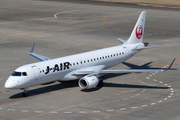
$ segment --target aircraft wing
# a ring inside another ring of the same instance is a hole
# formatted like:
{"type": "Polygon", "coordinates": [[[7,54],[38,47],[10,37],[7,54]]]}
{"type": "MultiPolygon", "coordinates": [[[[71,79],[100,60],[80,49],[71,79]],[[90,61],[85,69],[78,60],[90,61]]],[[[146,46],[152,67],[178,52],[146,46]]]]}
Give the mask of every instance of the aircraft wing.
{"type": "Polygon", "coordinates": [[[135,48],[139,50],[144,49],[152,48],[159,47],[164,47],[173,45],[175,44],[168,44],[164,45],[157,45],[153,46],[141,47],[135,48]]]}
{"type": "Polygon", "coordinates": [[[171,64],[170,64],[168,68],[162,68],[158,69],[160,68],[154,69],[126,69],[128,70],[123,69],[119,70],[107,70],[93,71],[78,71],[74,74],[76,75],[80,75],[93,74],[100,74],[115,73],[129,73],[136,72],[134,73],[147,72],[151,72],[162,71],[166,71],[170,69],[173,64],[175,60],[176,59],[174,59],[171,64]]]}
{"type": "Polygon", "coordinates": [[[34,41],[31,49],[28,54],[37,59],[41,61],[49,60],[52,59],[45,56],[35,53],[34,52],[34,47],[35,43],[34,41]]]}
{"type": "Polygon", "coordinates": [[[161,68],[163,69],[129,69],[125,70],[127,69],[115,70],[103,70],[96,72],[98,71],[94,72],[96,71],[79,71],[75,73],[75,75],[79,75],[94,74],[101,74],[116,73],[129,73],[136,72],[134,73],[148,72],[164,71],[166,71],[166,69],[161,68]]]}

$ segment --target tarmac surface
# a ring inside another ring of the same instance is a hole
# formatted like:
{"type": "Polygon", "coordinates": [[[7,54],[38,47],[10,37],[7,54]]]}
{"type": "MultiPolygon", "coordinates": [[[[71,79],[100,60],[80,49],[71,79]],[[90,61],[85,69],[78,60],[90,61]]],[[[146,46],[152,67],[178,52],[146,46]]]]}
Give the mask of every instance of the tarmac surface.
{"type": "Polygon", "coordinates": [[[173,10],[148,9],[135,7],[128,7],[90,4],[83,4],[67,2],[60,2],[28,0],[14,0],[10,2],[6,0],[1,0],[0,9],[0,66],[1,70],[0,75],[0,120],[64,120],[99,120],[97,119],[109,120],[180,120],[180,112],[180,77],[179,73],[180,63],[180,49],[179,45],[180,37],[180,12],[173,10]],[[125,62],[114,67],[112,69],[150,68],[157,67],[167,67],[175,57],[176,60],[171,70],[165,72],[121,74],[109,74],[104,77],[104,87],[87,90],[81,90],[76,81],[72,82],[56,82],[52,84],[35,86],[30,88],[28,97],[22,98],[22,90],[9,90],[4,88],[4,84],[8,77],[16,68],[29,63],[39,62],[27,54],[30,49],[33,42],[35,41],[35,52],[51,58],[55,58],[64,56],[113,46],[121,44],[116,38],[128,39],[139,15],[142,10],[147,10],[146,26],[145,29],[144,42],[149,42],[151,45],[176,44],[173,46],[149,49],[144,50],[139,53],[125,62]]]}

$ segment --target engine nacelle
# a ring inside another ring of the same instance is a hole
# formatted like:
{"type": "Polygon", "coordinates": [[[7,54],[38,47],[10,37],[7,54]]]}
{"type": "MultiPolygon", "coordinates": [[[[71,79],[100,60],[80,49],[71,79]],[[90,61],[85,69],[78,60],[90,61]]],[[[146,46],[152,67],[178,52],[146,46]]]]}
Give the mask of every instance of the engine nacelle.
{"type": "Polygon", "coordinates": [[[83,89],[89,89],[97,86],[99,82],[99,79],[95,76],[86,76],[82,78],[78,81],[79,86],[83,89]]]}

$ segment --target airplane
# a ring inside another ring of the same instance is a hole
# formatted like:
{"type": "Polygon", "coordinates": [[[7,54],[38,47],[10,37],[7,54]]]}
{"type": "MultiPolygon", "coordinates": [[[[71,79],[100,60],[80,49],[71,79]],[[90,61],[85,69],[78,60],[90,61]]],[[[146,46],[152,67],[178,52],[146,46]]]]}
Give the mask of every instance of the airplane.
{"type": "Polygon", "coordinates": [[[120,38],[116,38],[123,44],[107,48],[86,52],[67,56],[53,59],[41,55],[34,52],[34,45],[35,45],[34,41],[31,49],[28,54],[41,61],[39,62],[33,63],[21,66],[14,71],[9,77],[5,83],[5,88],[10,89],[20,89],[24,90],[23,97],[27,97],[29,88],[30,87],[47,83],[49,83],[60,80],[63,81],[70,81],[79,79],[78,83],[81,89],[90,89],[99,86],[103,86],[103,81],[99,78],[106,74],[111,73],[129,73],[136,72],[138,73],[143,72],[166,71],[171,68],[172,64],[174,63],[175,59],[172,62],[168,68],[154,69],[126,69],[114,70],[106,69],[121,63],[128,59],[140,51],[144,49],[157,47],[168,46],[170,45],[164,45],[148,46],[149,43],[143,43],[143,39],[144,31],[146,16],[146,11],[142,11],[129,38],[128,40],[124,40],[120,38]]]}

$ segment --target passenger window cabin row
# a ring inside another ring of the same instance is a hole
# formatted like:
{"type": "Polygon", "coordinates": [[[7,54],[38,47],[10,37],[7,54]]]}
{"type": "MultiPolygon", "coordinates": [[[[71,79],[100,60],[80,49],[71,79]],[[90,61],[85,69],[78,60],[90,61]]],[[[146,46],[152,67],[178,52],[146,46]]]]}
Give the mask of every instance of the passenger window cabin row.
{"type": "Polygon", "coordinates": [[[92,62],[98,60],[106,59],[112,57],[121,56],[119,55],[124,55],[124,52],[120,53],[118,53],[111,55],[109,55],[101,57],[88,60],[81,61],[79,64],[79,62],[71,64],[69,65],[72,66],[79,65],[80,64],[92,62]]]}

